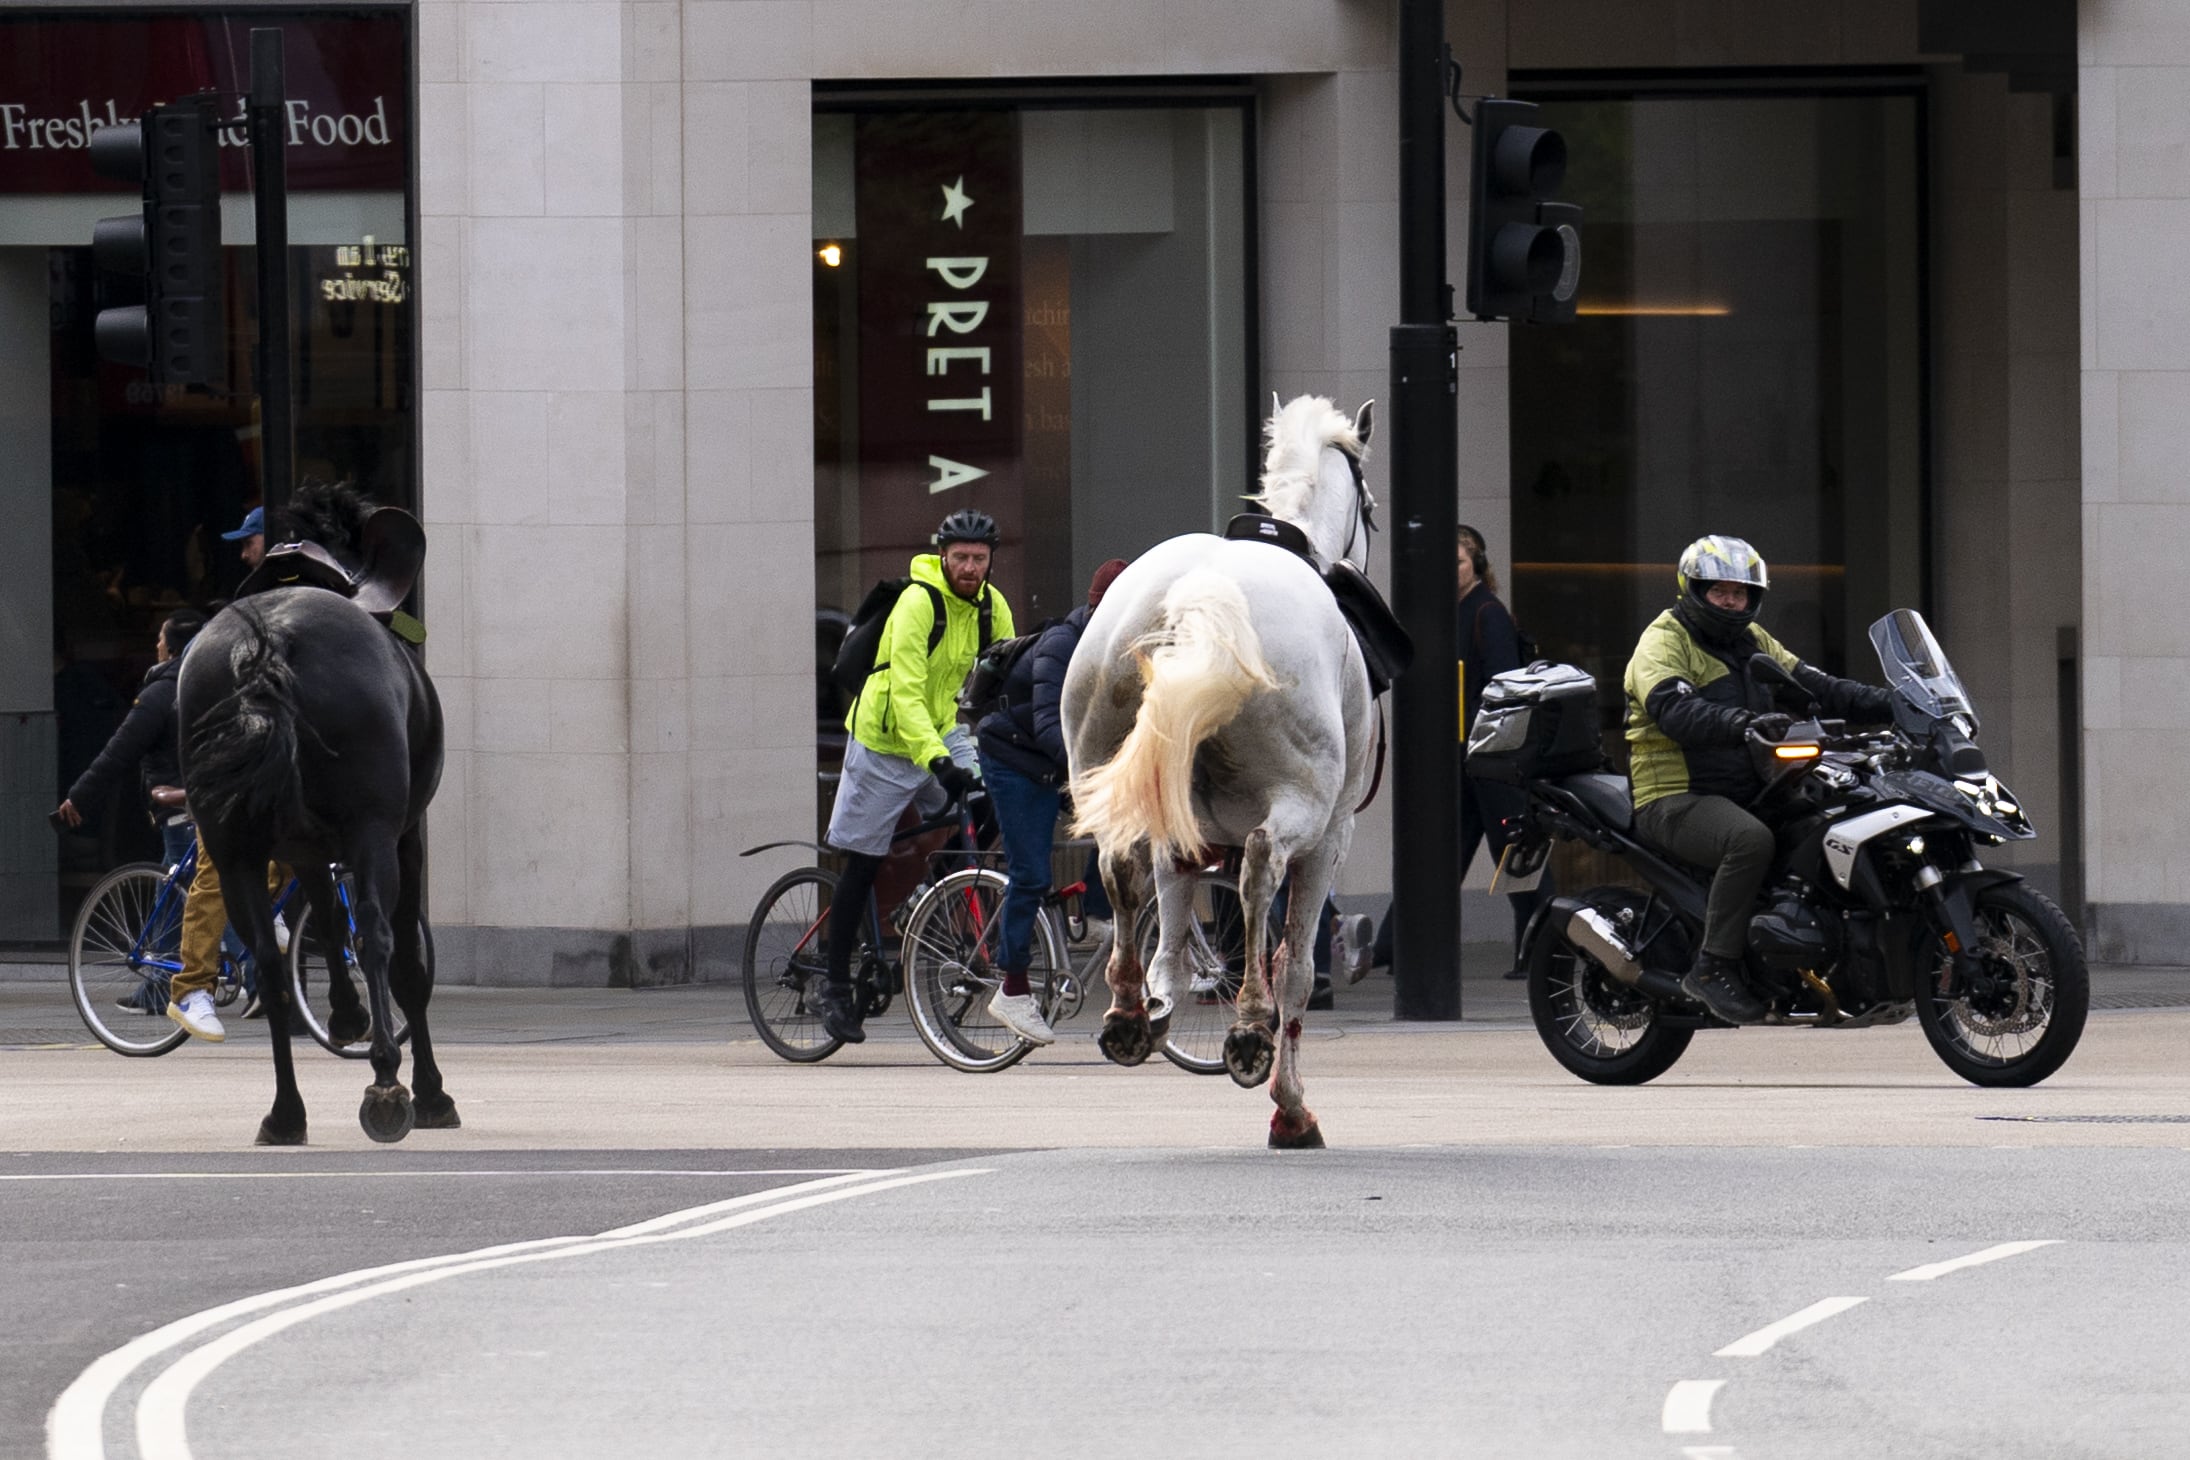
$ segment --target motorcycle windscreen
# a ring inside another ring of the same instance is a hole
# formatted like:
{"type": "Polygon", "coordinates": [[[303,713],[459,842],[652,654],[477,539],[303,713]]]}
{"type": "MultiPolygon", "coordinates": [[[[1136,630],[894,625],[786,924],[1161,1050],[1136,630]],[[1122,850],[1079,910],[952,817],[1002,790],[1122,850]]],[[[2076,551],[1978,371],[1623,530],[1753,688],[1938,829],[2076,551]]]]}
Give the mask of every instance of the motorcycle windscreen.
{"type": "Polygon", "coordinates": [[[1873,624],[1868,632],[1889,684],[1936,718],[1965,717],[1973,734],[1980,724],[1969,695],[1921,614],[1911,609],[1896,609],[1873,624]]]}

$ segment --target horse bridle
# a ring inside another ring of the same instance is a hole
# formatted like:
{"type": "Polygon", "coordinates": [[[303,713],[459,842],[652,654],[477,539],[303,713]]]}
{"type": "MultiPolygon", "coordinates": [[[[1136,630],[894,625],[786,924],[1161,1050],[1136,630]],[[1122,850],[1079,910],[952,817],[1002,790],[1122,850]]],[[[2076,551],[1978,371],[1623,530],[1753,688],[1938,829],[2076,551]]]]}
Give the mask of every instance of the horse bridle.
{"type": "Polygon", "coordinates": [[[1374,516],[1374,500],[1366,486],[1364,472],[1359,458],[1351,451],[1341,447],[1340,450],[1348,465],[1357,497],[1357,511],[1350,523],[1348,535],[1340,557],[1350,560],[1351,549],[1365,525],[1372,538],[1378,528],[1374,516]]]}

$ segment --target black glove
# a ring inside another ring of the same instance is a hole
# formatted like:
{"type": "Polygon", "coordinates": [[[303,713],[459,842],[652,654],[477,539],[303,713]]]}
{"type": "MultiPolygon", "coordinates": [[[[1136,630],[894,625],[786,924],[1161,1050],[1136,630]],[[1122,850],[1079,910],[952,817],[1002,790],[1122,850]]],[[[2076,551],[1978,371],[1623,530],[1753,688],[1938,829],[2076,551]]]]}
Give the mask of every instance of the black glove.
{"type": "Polygon", "coordinates": [[[950,757],[946,755],[937,757],[930,762],[928,768],[929,772],[953,800],[961,800],[973,783],[973,777],[950,757]]]}
{"type": "Polygon", "coordinates": [[[1775,742],[1784,738],[1794,722],[1792,715],[1781,712],[1751,713],[1744,729],[1746,733],[1753,733],[1766,740],[1775,742]]]}

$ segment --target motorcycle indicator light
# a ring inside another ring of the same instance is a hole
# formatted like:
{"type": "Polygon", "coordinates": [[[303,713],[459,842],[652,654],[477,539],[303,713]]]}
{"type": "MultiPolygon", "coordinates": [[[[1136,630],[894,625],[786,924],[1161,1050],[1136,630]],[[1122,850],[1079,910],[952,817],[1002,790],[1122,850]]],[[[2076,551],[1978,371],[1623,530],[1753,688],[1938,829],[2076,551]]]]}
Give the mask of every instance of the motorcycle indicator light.
{"type": "Polygon", "coordinates": [[[1777,758],[1784,761],[1791,761],[1813,759],[1820,755],[1820,747],[1816,744],[1793,744],[1775,746],[1774,753],[1777,758]]]}

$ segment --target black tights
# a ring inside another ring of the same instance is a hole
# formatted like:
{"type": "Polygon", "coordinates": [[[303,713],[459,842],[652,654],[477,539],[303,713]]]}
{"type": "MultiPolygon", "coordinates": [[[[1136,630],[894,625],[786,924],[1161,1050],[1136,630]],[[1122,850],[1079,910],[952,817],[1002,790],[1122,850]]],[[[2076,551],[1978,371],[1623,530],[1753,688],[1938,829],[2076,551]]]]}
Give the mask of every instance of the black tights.
{"type": "Polygon", "coordinates": [[[830,912],[827,949],[827,980],[832,990],[848,992],[851,984],[850,959],[862,935],[862,926],[867,917],[870,897],[883,858],[851,852],[845,854],[845,863],[837,883],[830,912]]]}

